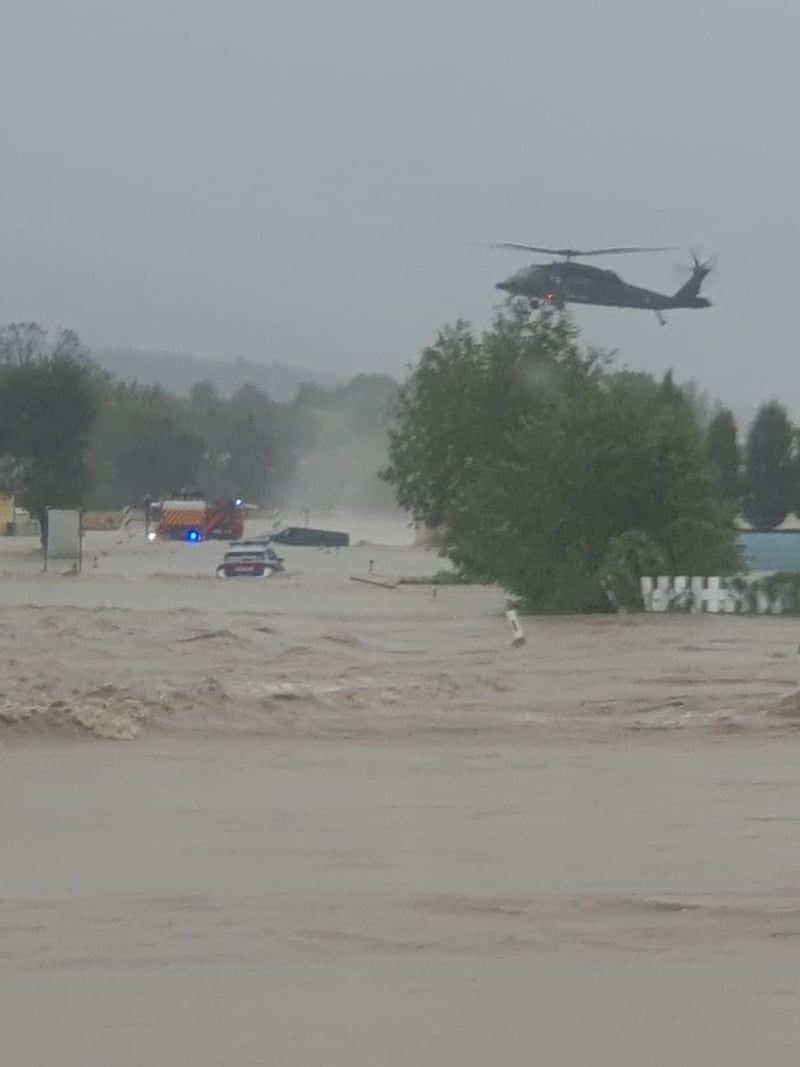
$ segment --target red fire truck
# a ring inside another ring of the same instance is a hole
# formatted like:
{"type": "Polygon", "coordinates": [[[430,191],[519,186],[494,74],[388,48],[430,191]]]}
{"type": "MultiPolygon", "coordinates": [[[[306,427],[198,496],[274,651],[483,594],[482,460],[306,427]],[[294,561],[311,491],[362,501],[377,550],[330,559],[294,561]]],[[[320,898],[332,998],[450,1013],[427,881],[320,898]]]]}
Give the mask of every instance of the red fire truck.
{"type": "Polygon", "coordinates": [[[241,540],[244,532],[244,507],[241,498],[232,498],[210,502],[206,501],[202,493],[195,490],[181,490],[156,503],[151,503],[147,508],[147,535],[149,540],[182,540],[193,543],[209,540],[241,540]]]}

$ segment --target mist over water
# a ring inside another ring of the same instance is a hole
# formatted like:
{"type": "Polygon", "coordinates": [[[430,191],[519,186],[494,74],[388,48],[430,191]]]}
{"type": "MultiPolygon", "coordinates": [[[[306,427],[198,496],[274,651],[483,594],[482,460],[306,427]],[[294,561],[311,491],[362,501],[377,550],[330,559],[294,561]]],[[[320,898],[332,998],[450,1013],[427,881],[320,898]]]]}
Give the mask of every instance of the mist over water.
{"type": "Polygon", "coordinates": [[[393,514],[397,512],[391,487],[379,479],[379,472],[387,462],[387,432],[380,427],[368,433],[354,429],[346,413],[323,410],[315,413],[318,427],[318,437],[314,445],[300,457],[290,480],[286,496],[286,507],[324,512],[334,510],[355,513],[372,512],[393,514]]]}
{"type": "Polygon", "coordinates": [[[339,510],[355,515],[367,513],[387,514],[400,518],[391,487],[378,476],[388,461],[388,435],[398,383],[387,375],[358,375],[336,389],[322,390],[315,386],[307,386],[298,393],[296,405],[303,428],[300,434],[302,441],[292,472],[285,498],[289,507],[319,511],[339,510]]]}

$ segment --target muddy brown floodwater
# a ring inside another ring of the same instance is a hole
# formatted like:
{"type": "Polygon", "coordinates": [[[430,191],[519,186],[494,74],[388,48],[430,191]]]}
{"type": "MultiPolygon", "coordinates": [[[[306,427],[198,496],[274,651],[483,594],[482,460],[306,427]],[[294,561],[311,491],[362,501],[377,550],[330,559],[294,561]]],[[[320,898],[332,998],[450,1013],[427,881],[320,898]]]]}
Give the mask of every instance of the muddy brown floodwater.
{"type": "Polygon", "coordinates": [[[111,533],[89,537],[83,575],[43,574],[31,543],[0,542],[0,888],[0,1062],[19,1067],[197,1067],[334,1064],[356,1067],[531,1065],[785,1067],[800,1050],[800,710],[796,699],[798,623],[784,618],[665,617],[523,620],[528,643],[513,649],[498,590],[404,585],[391,589],[351,582],[352,575],[425,575],[442,562],[382,531],[383,541],[334,552],[287,550],[288,575],[261,583],[214,581],[218,546],[152,546],[111,533]]]}

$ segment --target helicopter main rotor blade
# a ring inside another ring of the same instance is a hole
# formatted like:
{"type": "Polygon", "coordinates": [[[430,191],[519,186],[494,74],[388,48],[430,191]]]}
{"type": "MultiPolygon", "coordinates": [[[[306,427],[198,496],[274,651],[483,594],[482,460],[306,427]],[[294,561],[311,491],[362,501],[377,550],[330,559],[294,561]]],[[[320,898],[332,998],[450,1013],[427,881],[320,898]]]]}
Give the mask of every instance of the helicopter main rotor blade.
{"type": "Polygon", "coordinates": [[[565,249],[555,249],[508,242],[502,242],[493,244],[489,246],[501,249],[526,251],[563,256],[572,256],[578,254],[575,250],[565,249]]]}
{"type": "Polygon", "coordinates": [[[491,244],[491,247],[503,249],[525,251],[560,256],[568,258],[631,253],[653,252],[675,250],[673,246],[654,247],[650,246],[628,246],[583,250],[564,248],[558,249],[507,242],[491,244]]]}
{"type": "Polygon", "coordinates": [[[676,246],[661,246],[657,247],[649,246],[642,246],[640,247],[622,247],[597,249],[578,252],[573,254],[581,256],[588,256],[608,254],[642,253],[645,252],[657,252],[671,250],[676,250],[676,246]]]}

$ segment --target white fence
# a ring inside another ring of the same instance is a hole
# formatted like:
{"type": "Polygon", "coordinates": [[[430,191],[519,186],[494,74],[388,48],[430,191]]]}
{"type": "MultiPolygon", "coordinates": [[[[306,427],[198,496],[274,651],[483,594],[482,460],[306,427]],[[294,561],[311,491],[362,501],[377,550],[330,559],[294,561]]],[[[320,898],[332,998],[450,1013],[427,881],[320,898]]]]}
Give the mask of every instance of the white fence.
{"type": "Polygon", "coordinates": [[[659,576],[640,578],[643,606],[646,611],[685,611],[718,613],[778,614],[797,611],[796,606],[783,602],[780,596],[764,586],[764,579],[770,576],[726,577],[706,577],[659,576]]]}

